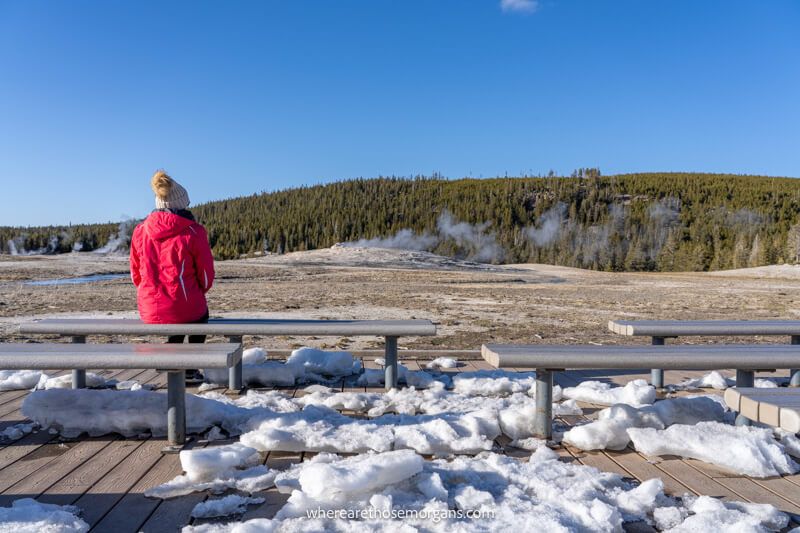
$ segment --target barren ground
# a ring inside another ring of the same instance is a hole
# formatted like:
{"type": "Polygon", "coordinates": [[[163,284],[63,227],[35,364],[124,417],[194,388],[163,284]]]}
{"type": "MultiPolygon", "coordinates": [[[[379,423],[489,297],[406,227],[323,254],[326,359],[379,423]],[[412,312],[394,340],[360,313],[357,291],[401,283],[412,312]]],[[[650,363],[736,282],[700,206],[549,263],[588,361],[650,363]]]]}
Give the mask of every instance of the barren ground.
{"type": "MultiPolygon", "coordinates": [[[[716,273],[606,273],[543,265],[514,265],[499,267],[454,261],[418,252],[333,247],[332,249],[217,263],[217,280],[209,296],[211,316],[310,318],[330,319],[427,318],[439,325],[438,337],[401,339],[402,348],[474,350],[485,342],[564,343],[643,343],[647,339],[623,338],[607,332],[606,321],[616,318],[713,319],[799,318],[800,312],[800,274],[797,267],[781,266],[716,273]]],[[[0,341],[44,340],[24,337],[15,332],[19,323],[36,317],[136,316],[135,290],[128,278],[72,285],[33,286],[24,282],[105,273],[128,274],[126,257],[71,254],[60,256],[14,257],[0,255],[0,341]]],[[[330,339],[283,337],[275,339],[245,339],[250,343],[272,348],[291,348],[302,344],[330,348],[360,349],[381,347],[380,338],[330,339]]],[[[733,339],[714,338],[713,342],[753,342],[753,338],[733,339]]],[[[680,342],[708,342],[713,339],[687,338],[680,342]]],[[[761,342],[785,342],[781,339],[761,338],[761,342]]]]}

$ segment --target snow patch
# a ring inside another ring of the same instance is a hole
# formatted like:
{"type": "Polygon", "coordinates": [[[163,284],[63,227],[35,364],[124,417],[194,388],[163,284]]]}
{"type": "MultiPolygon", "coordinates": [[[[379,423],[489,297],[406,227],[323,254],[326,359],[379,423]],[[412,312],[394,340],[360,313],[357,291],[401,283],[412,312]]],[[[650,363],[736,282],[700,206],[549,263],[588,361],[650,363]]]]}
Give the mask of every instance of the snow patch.
{"type": "Polygon", "coordinates": [[[587,424],[574,427],[564,434],[563,441],[585,451],[605,449],[618,450],[624,449],[630,441],[628,428],[648,428],[663,429],[674,424],[694,424],[701,421],[722,421],[724,417],[724,410],[720,404],[708,397],[697,397],[695,398],[676,398],[659,401],[652,405],[636,408],[626,404],[618,404],[598,412],[598,419],[587,424]]]}
{"type": "Polygon", "coordinates": [[[701,422],[695,425],[675,424],[664,430],[650,428],[630,428],[627,432],[636,450],[648,456],[673,455],[696,459],[721,466],[747,476],[760,478],[795,473],[800,467],[785,452],[784,447],[774,440],[771,429],[743,426],[732,426],[716,422],[701,422]]]}
{"type": "Polygon", "coordinates": [[[30,498],[23,498],[13,501],[11,507],[0,507],[0,532],[7,533],[38,533],[42,532],[63,533],[82,533],[89,530],[89,525],[77,516],[81,512],[76,506],[62,506],[40,503],[30,498]]]}
{"type": "Polygon", "coordinates": [[[23,390],[32,389],[37,385],[44,374],[40,371],[30,370],[0,370],[0,391],[23,390]]]}
{"type": "Polygon", "coordinates": [[[237,514],[243,514],[246,510],[247,506],[264,503],[265,499],[263,498],[244,497],[236,494],[232,494],[219,499],[210,499],[196,505],[191,512],[191,516],[195,518],[210,518],[226,516],[237,514]]]}
{"type": "Polygon", "coordinates": [[[426,368],[431,369],[443,368],[448,369],[456,368],[458,365],[458,361],[453,358],[443,357],[439,357],[426,364],[426,368]]]}
{"type": "Polygon", "coordinates": [[[166,499],[206,490],[216,494],[231,489],[252,493],[269,488],[274,484],[275,473],[260,463],[260,456],[256,450],[239,443],[194,450],[185,450],[180,452],[180,462],[185,473],[163,484],[145,491],[145,496],[166,499]]]}
{"type": "Polygon", "coordinates": [[[640,379],[628,382],[624,387],[614,387],[610,384],[597,381],[585,381],[574,387],[564,388],[563,393],[564,397],[583,402],[604,405],[626,404],[637,407],[654,403],[656,396],[655,389],[644,380],[640,379]]]}

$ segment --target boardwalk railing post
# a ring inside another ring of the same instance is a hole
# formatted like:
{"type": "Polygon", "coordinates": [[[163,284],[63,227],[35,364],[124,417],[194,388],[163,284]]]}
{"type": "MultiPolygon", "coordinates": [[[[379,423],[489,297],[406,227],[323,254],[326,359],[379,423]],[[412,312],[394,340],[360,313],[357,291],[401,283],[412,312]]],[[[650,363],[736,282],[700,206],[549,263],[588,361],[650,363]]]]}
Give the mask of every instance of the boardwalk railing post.
{"type": "MultiPolygon", "coordinates": [[[[651,369],[651,384],[657,389],[662,389],[664,386],[664,369],[651,369]]],[[[652,337],[652,345],[665,345],[665,337],[652,337]]]]}
{"type": "Polygon", "coordinates": [[[551,370],[536,369],[535,392],[535,414],[533,430],[534,437],[546,440],[552,440],[552,411],[553,389],[553,376],[551,370]]]}
{"type": "MultiPolygon", "coordinates": [[[[233,366],[229,368],[229,383],[228,388],[232,391],[240,391],[243,387],[243,364],[241,359],[233,366]]],[[[242,343],[242,336],[228,336],[227,339],[229,343],[240,344],[242,343]]]]}
{"type": "Polygon", "coordinates": [[[168,371],[168,403],[167,420],[169,445],[175,447],[180,447],[184,445],[186,436],[185,405],[185,371],[168,371]]]}
{"type": "MultiPolygon", "coordinates": [[[[72,389],[79,389],[86,388],[86,370],[72,369],[72,389]]],[[[85,344],[86,340],[86,336],[72,336],[71,342],[75,344],[85,344]]]]}
{"type": "Polygon", "coordinates": [[[398,383],[398,376],[397,343],[397,337],[387,336],[385,340],[385,388],[387,391],[397,387],[398,383]]]}
{"type": "MultiPolygon", "coordinates": [[[[754,387],[754,371],[746,370],[736,370],[736,388],[750,388],[754,387]]],[[[738,414],[735,420],[735,425],[746,426],[751,425],[751,421],[747,418],[740,414],[738,414]]]]}
{"type": "MultiPolygon", "coordinates": [[[[790,387],[800,387],[800,369],[795,368],[790,370],[790,387]]],[[[800,335],[792,335],[790,343],[793,345],[800,345],[800,335]]]]}

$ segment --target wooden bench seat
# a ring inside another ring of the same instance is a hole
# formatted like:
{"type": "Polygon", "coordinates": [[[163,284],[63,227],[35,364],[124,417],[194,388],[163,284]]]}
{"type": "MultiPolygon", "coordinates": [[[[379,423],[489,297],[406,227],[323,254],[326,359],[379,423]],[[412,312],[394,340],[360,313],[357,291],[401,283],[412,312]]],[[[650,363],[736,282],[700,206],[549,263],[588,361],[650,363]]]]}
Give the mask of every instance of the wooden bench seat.
{"type": "Polygon", "coordinates": [[[185,441],[185,370],[200,368],[230,368],[241,362],[242,348],[241,343],[205,344],[50,344],[28,343],[0,343],[0,369],[17,370],[43,370],[65,368],[73,368],[73,388],[81,374],[76,373],[90,369],[153,369],[168,372],[168,405],[167,416],[168,440],[172,446],[182,446],[185,441]]]}
{"type": "Polygon", "coordinates": [[[800,432],[800,389],[794,388],[743,388],[737,387],[727,389],[724,394],[724,401],[728,407],[750,420],[786,430],[795,433],[800,432]]]}

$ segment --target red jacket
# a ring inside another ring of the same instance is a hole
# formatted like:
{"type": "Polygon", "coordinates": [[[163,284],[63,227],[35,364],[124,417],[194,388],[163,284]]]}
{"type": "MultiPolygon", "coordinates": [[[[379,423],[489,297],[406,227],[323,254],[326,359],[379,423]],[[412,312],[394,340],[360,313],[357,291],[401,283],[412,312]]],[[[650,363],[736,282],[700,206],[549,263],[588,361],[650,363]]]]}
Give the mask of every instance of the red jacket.
{"type": "Polygon", "coordinates": [[[215,276],[213,259],[206,231],[202,225],[167,211],[154,211],[134,230],[130,247],[130,263],[132,280],[137,289],[137,302],[141,319],[147,323],[185,323],[195,321],[203,317],[207,310],[205,294],[211,287],[215,276]]]}

